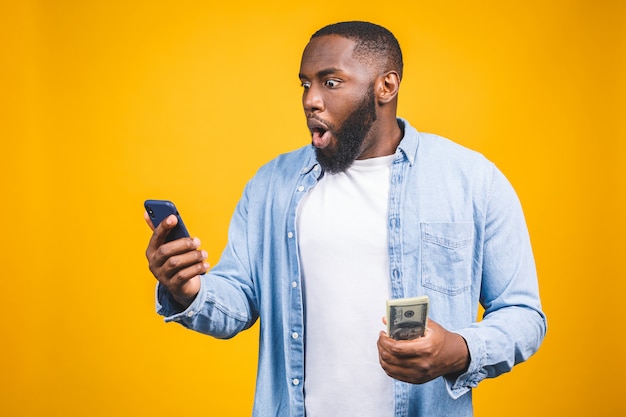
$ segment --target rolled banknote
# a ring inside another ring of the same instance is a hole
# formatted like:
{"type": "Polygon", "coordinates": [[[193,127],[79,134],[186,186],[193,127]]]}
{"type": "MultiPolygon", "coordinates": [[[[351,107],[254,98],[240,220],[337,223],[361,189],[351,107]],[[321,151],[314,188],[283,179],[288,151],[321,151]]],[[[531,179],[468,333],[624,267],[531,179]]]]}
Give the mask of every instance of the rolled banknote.
{"type": "Polygon", "coordinates": [[[423,336],[425,332],[427,322],[429,299],[427,295],[417,297],[387,300],[386,304],[387,322],[387,334],[392,338],[396,340],[408,340],[423,336]]]}

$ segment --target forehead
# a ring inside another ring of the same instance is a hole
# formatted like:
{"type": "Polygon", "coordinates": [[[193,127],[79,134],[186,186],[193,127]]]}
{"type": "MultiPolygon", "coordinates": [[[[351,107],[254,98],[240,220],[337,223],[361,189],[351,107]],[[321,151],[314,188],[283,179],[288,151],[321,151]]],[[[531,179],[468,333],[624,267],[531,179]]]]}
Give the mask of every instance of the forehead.
{"type": "Polygon", "coordinates": [[[357,61],[353,56],[353,50],[355,45],[355,41],[338,35],[326,35],[311,40],[303,52],[300,70],[301,75],[308,77],[313,77],[318,73],[332,69],[341,72],[351,73],[365,70],[363,63],[357,61]]]}

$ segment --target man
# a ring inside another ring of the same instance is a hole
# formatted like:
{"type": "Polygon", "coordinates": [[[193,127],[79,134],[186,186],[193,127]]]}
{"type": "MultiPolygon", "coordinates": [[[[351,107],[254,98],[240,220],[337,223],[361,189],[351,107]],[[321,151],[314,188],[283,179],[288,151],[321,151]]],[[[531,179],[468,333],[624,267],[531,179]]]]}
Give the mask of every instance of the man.
{"type": "Polygon", "coordinates": [[[387,29],[365,22],[344,22],[325,27],[313,35],[302,56],[300,78],[303,88],[303,105],[313,144],[279,157],[262,167],[247,185],[231,221],[228,244],[218,264],[210,270],[197,238],[185,238],[165,244],[165,237],[176,221],[173,215],[155,228],[146,253],[152,273],[158,278],[157,312],[187,327],[220,338],[230,338],[261,319],[259,363],[254,416],[472,416],[471,391],[482,379],[499,375],[536,352],[547,328],[540,304],[533,257],[521,207],[512,187],[496,167],[478,154],[437,136],[418,132],[406,121],[396,117],[397,99],[402,73],[402,55],[396,39],[387,29]],[[430,315],[425,335],[419,339],[395,341],[381,331],[386,299],[429,295],[430,315]],[[479,301],[485,309],[483,321],[475,322],[479,301]]]}

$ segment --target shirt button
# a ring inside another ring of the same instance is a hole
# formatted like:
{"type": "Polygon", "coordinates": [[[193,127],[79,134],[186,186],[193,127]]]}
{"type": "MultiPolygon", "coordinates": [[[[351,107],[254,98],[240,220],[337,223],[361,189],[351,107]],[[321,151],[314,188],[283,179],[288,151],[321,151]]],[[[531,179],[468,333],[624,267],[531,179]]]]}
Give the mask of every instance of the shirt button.
{"type": "Polygon", "coordinates": [[[300,384],[300,380],[296,378],[295,377],[292,381],[293,385],[294,385],[296,386],[300,384]]]}
{"type": "Polygon", "coordinates": [[[304,185],[303,187],[302,185],[298,187],[298,191],[300,192],[304,191],[304,185]]]}
{"type": "Polygon", "coordinates": [[[189,311],[187,314],[188,317],[192,317],[194,315],[194,311],[192,310],[193,311],[189,311]]]}
{"type": "Polygon", "coordinates": [[[293,288],[296,288],[298,284],[297,283],[296,281],[293,281],[291,285],[292,285],[293,288]]]}
{"type": "Polygon", "coordinates": [[[293,238],[293,233],[292,232],[288,232],[288,238],[291,238],[289,239],[293,238]]]}
{"type": "Polygon", "coordinates": [[[297,339],[299,336],[297,332],[293,332],[291,336],[293,339],[297,339]]]}

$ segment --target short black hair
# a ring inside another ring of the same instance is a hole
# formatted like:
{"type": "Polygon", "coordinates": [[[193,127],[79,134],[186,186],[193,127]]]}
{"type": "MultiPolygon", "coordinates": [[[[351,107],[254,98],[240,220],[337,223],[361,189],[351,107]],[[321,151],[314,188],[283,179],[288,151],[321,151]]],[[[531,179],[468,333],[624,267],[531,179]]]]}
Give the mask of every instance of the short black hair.
{"type": "Polygon", "coordinates": [[[394,70],[398,72],[399,77],[402,78],[403,64],[402,52],[398,42],[394,35],[387,29],[379,25],[368,22],[360,21],[346,21],[327,25],[316,32],[312,35],[311,40],[318,37],[330,35],[338,35],[355,41],[355,45],[353,53],[356,59],[361,60],[370,65],[375,65],[384,71],[394,70]]]}

